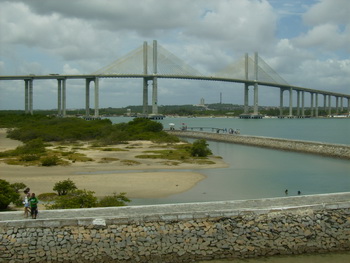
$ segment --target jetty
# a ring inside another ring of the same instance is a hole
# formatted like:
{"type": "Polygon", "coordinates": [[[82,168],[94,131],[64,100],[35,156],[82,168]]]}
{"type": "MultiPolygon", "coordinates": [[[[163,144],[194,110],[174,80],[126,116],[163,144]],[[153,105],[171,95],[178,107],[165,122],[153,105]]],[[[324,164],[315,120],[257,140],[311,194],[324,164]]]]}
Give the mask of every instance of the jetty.
{"type": "Polygon", "coordinates": [[[314,154],[344,159],[350,159],[350,146],[342,144],[335,144],[319,142],[308,141],[287,139],[267,137],[243,135],[223,133],[213,133],[197,131],[181,130],[172,130],[167,132],[173,135],[180,137],[199,139],[204,139],[208,140],[232,143],[260,147],[289,151],[305,153],[314,154]]]}

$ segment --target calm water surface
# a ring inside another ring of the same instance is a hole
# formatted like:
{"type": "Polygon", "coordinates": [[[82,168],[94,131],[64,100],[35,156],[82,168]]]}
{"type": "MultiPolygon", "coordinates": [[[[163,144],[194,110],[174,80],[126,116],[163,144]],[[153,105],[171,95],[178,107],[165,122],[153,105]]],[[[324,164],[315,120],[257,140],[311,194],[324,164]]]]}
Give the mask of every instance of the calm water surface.
{"type": "MultiPolygon", "coordinates": [[[[186,192],[165,198],[153,199],[133,199],[132,205],[217,201],[251,199],[285,196],[284,192],[287,188],[290,196],[296,195],[299,190],[305,195],[338,192],[345,192],[350,191],[350,161],[314,155],[268,149],[241,145],[221,142],[208,142],[213,154],[220,156],[229,164],[229,168],[189,170],[204,174],[207,178],[198,183],[195,187],[186,192]]],[[[233,118],[165,118],[162,122],[165,128],[169,128],[169,123],[174,123],[176,128],[182,127],[183,122],[188,128],[195,127],[208,127],[240,129],[241,134],[315,141],[343,144],[350,144],[350,119],[274,119],[248,120],[233,118]]],[[[120,118],[112,118],[113,122],[129,122],[132,118],[118,117],[120,118]]]]}
{"type": "MultiPolygon", "coordinates": [[[[193,188],[187,192],[160,199],[133,199],[131,205],[215,201],[264,198],[285,196],[284,190],[288,188],[290,197],[300,191],[304,194],[313,194],[339,192],[350,192],[350,161],[313,155],[260,148],[220,142],[208,142],[213,154],[221,156],[229,164],[228,168],[198,170],[190,170],[204,174],[207,178],[199,183],[193,188]]],[[[176,128],[181,127],[183,123],[189,127],[207,127],[240,129],[241,134],[248,135],[282,138],[323,142],[350,145],[350,119],[278,119],[244,120],[232,118],[166,118],[161,121],[166,129],[169,128],[169,123],[174,123],[176,128]]],[[[322,255],[278,256],[267,258],[239,260],[206,261],[210,263],[292,263],[350,263],[350,252],[346,253],[330,253],[322,255]]],[[[133,118],[111,118],[113,122],[128,122],[133,118]]]]}

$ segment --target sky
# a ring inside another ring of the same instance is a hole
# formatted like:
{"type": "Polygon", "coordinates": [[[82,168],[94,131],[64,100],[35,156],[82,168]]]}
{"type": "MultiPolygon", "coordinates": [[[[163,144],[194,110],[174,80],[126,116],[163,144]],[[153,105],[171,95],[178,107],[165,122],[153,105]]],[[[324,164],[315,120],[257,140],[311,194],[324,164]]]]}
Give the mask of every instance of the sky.
{"type": "MultiPolygon", "coordinates": [[[[57,74],[90,74],[117,60],[140,46],[146,41],[151,44],[153,40],[189,65],[200,71],[210,75],[236,61],[247,53],[252,56],[255,52],[287,82],[291,85],[346,94],[350,94],[350,0],[179,0],[175,1],[157,0],[10,0],[0,0],[0,75],[57,74]]],[[[208,103],[223,103],[244,104],[244,84],[172,79],[173,80],[158,79],[158,105],[199,104],[201,97],[208,103]]],[[[117,107],[116,108],[142,104],[142,79],[100,79],[99,108],[117,107]]],[[[24,109],[24,81],[0,81],[0,110],[24,109]]],[[[34,109],[57,109],[57,80],[34,80],[34,109]]],[[[67,109],[85,108],[85,80],[67,80],[67,109]]],[[[259,106],[279,106],[279,89],[259,86],[259,106]]],[[[94,108],[93,84],[91,90],[91,108],[94,108]]],[[[249,100],[252,105],[254,91],[250,90],[249,100]]],[[[289,103],[288,93],[284,96],[285,106],[289,103]]],[[[319,105],[323,104],[323,96],[319,96],[319,105]]],[[[306,94],[306,106],[310,100],[310,96],[306,94]]],[[[293,100],[296,105],[296,91],[293,100]]],[[[149,101],[151,105],[151,87],[149,101]]]]}

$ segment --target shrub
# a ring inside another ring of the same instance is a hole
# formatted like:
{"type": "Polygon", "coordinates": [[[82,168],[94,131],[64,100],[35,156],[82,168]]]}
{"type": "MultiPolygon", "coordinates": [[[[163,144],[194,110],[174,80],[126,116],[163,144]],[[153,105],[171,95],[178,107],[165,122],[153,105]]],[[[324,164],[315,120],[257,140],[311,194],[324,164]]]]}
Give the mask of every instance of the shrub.
{"type": "Polygon", "coordinates": [[[49,209],[66,209],[83,208],[87,208],[96,207],[98,203],[93,191],[89,191],[84,189],[85,190],[75,190],[65,195],[58,196],[54,203],[54,204],[45,206],[49,209]]]}
{"type": "Polygon", "coordinates": [[[98,202],[98,206],[101,207],[108,207],[121,206],[125,206],[127,202],[130,202],[130,198],[129,200],[126,196],[125,197],[126,193],[121,193],[117,195],[116,193],[113,193],[113,196],[108,196],[104,197],[98,202]]]}
{"type": "Polygon", "coordinates": [[[35,139],[27,142],[22,146],[18,146],[14,151],[17,155],[22,154],[40,154],[45,152],[45,145],[42,139],[35,139]]]}
{"type": "Polygon", "coordinates": [[[194,141],[194,142],[191,147],[190,150],[191,155],[195,157],[207,157],[207,156],[212,154],[211,150],[208,148],[208,144],[207,144],[206,140],[202,139],[201,139],[194,141]]]}
{"type": "Polygon", "coordinates": [[[10,185],[18,194],[19,190],[23,189],[27,187],[24,183],[14,183],[10,185]]]}
{"type": "Polygon", "coordinates": [[[41,162],[42,166],[53,166],[58,165],[60,160],[56,155],[51,155],[53,156],[48,156],[41,159],[41,162]]]}
{"type": "Polygon", "coordinates": [[[8,207],[11,202],[16,203],[17,203],[20,198],[20,194],[12,187],[10,183],[5,180],[1,179],[0,180],[0,210],[4,210],[8,208],[8,207]]]}
{"type": "Polygon", "coordinates": [[[57,182],[54,186],[53,189],[53,191],[57,191],[57,192],[59,196],[66,195],[71,192],[77,189],[77,188],[74,182],[68,178],[67,180],[57,182]]]}
{"type": "Polygon", "coordinates": [[[27,162],[36,161],[40,159],[40,156],[39,156],[35,154],[25,154],[27,155],[22,155],[19,159],[20,161],[27,162]]]}

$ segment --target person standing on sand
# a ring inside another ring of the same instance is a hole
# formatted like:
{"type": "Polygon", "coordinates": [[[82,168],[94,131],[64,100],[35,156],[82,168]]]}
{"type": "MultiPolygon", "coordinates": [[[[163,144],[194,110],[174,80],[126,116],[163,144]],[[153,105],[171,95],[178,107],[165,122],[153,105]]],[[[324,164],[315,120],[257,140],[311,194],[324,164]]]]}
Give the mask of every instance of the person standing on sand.
{"type": "Polygon", "coordinates": [[[32,193],[32,194],[28,201],[29,201],[30,206],[31,210],[31,213],[32,219],[36,219],[38,212],[38,206],[37,208],[38,201],[37,196],[36,198],[35,193],[32,193]]]}
{"type": "Polygon", "coordinates": [[[30,211],[30,207],[29,200],[31,196],[30,197],[30,193],[26,193],[25,197],[24,198],[23,205],[24,203],[24,215],[27,219],[30,211]]]}

